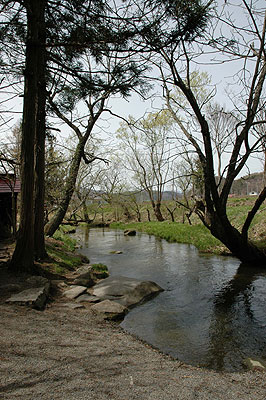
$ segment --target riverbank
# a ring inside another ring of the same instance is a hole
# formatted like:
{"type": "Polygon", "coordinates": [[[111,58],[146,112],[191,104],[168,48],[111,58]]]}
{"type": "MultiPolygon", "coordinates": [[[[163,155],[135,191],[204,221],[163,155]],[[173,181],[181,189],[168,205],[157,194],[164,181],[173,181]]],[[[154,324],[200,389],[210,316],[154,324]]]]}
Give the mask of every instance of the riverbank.
{"type": "Polygon", "coordinates": [[[116,229],[132,229],[162,238],[170,242],[174,242],[194,245],[200,252],[224,255],[230,254],[228,250],[221,242],[212,236],[206,227],[200,224],[194,225],[183,224],[175,222],[163,221],[165,222],[160,222],[150,221],[152,222],[128,223],[112,223],[109,227],[116,229]]]}
{"type": "MultiPolygon", "coordinates": [[[[171,242],[190,244],[194,245],[201,253],[209,253],[219,255],[232,255],[229,251],[219,240],[212,236],[209,230],[202,224],[196,224],[192,225],[166,221],[162,222],[153,221],[149,222],[130,222],[132,223],[114,222],[109,225],[114,229],[134,229],[134,230],[156,236],[171,242]]],[[[252,230],[251,240],[258,246],[266,248],[266,236],[264,220],[260,220],[252,230]]]]}
{"type": "Polygon", "coordinates": [[[0,348],[1,352],[1,380],[0,397],[4,400],[9,400],[19,398],[25,400],[39,399],[46,400],[80,400],[84,399],[97,400],[132,400],[136,399],[151,400],[190,400],[199,398],[213,400],[264,400],[266,391],[265,372],[258,370],[241,373],[219,373],[186,365],[163,354],[125,332],[115,324],[98,319],[88,308],[76,310],[69,309],[61,305],[60,301],[55,301],[43,312],[22,307],[0,304],[1,322],[0,348]]]}
{"type": "MultiPolygon", "coordinates": [[[[43,312],[26,307],[5,304],[4,299],[0,297],[0,357],[1,361],[0,398],[4,400],[12,400],[18,398],[25,400],[39,399],[46,400],[79,400],[83,399],[98,400],[132,400],[136,399],[151,400],[187,400],[199,398],[213,400],[228,400],[232,399],[251,400],[264,400],[266,391],[265,371],[259,369],[242,373],[219,373],[209,370],[190,366],[164,355],[150,346],[125,332],[116,324],[105,321],[93,314],[89,304],[78,310],[67,307],[66,300],[55,293],[51,302],[43,312]]],[[[53,243],[53,248],[61,247],[62,243],[53,243]]],[[[57,266],[62,266],[58,253],[57,266]]],[[[71,253],[66,256],[71,257],[71,253]]]]}

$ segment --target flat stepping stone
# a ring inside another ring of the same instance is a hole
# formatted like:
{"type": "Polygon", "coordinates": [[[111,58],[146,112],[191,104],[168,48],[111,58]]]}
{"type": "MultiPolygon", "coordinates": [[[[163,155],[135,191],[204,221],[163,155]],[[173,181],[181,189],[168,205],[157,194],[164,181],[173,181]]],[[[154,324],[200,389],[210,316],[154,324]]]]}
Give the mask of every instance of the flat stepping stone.
{"type": "Polygon", "coordinates": [[[43,309],[46,302],[49,289],[48,290],[47,285],[44,285],[46,286],[35,288],[33,288],[27,289],[19,293],[12,295],[8,300],[7,298],[6,303],[13,304],[30,306],[34,308],[41,309],[43,309]]]}
{"type": "Polygon", "coordinates": [[[74,299],[80,295],[87,291],[87,287],[83,286],[73,286],[72,288],[64,292],[63,295],[69,299],[74,299]]]}

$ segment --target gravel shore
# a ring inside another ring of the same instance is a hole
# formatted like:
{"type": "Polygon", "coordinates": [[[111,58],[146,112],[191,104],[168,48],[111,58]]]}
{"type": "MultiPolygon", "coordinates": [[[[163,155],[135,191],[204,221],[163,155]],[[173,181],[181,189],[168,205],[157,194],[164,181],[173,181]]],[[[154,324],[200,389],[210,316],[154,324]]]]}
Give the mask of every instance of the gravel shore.
{"type": "Polygon", "coordinates": [[[229,400],[233,399],[250,400],[266,400],[266,372],[259,370],[242,373],[219,373],[186,365],[160,353],[139,340],[126,333],[116,324],[100,320],[88,308],[75,310],[64,307],[56,301],[43,311],[37,311],[30,308],[0,304],[0,399],[46,400],[80,400],[84,399],[95,400],[122,400],[145,399],[149,400],[192,399],[229,400]]]}

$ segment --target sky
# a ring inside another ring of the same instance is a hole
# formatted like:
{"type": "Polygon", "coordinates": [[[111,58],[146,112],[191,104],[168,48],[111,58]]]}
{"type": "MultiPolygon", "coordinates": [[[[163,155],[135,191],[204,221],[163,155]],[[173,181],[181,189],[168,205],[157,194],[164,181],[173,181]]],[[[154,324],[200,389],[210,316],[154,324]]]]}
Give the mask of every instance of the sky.
{"type": "MultiPolygon", "coordinates": [[[[216,85],[217,89],[215,100],[230,111],[231,103],[226,93],[228,81],[233,79],[234,74],[239,68],[241,61],[232,63],[214,64],[210,64],[210,56],[205,55],[202,63],[195,65],[195,68],[201,71],[206,71],[211,75],[212,83],[216,85]]],[[[136,93],[126,100],[117,97],[109,102],[113,112],[120,115],[125,119],[130,114],[136,118],[141,118],[146,112],[154,110],[154,108],[159,109],[164,106],[164,102],[159,98],[160,86],[151,91],[151,99],[143,101],[136,93]]],[[[0,131],[0,141],[4,142],[6,139],[6,134],[21,117],[22,106],[23,98],[21,97],[22,89],[11,101],[0,105],[2,109],[7,109],[6,119],[13,117],[8,123],[7,127],[2,127],[0,131]]],[[[97,125],[95,129],[103,138],[113,138],[116,131],[119,127],[120,120],[117,118],[106,115],[97,125]]],[[[256,172],[262,170],[262,163],[257,159],[252,159],[249,163],[250,172],[256,172]]],[[[63,137],[68,135],[68,129],[62,127],[61,132],[63,137]]],[[[239,22],[242,22],[243,15],[239,14],[238,17],[239,22]]],[[[234,90],[239,91],[239,89],[235,83],[234,90]]],[[[264,5],[264,1],[259,0],[259,4],[264,5]]],[[[243,175],[247,174],[247,170],[243,170],[243,175]]],[[[239,3],[239,1],[233,0],[233,3],[239,3]]],[[[219,0],[220,4],[223,4],[223,1],[219,0]]],[[[1,93],[1,99],[3,99],[3,93],[1,93]]]]}

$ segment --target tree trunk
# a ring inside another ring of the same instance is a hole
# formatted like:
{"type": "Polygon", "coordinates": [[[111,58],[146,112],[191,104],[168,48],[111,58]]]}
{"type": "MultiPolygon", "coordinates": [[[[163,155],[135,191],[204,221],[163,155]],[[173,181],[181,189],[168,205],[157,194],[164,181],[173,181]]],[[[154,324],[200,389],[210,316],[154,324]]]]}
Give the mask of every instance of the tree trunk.
{"type": "Polygon", "coordinates": [[[44,14],[45,4],[43,3],[43,9],[41,15],[42,19],[39,24],[40,32],[40,40],[43,45],[40,50],[40,55],[38,61],[39,65],[38,66],[39,75],[38,84],[38,99],[37,122],[35,149],[36,154],[35,175],[35,210],[34,241],[35,259],[38,260],[48,257],[45,249],[44,228],[44,205],[45,187],[44,183],[45,177],[45,144],[46,122],[46,50],[44,45],[46,41],[46,34],[44,14]]]}
{"type": "Polygon", "coordinates": [[[27,30],[26,53],[25,69],[23,117],[22,128],[21,159],[21,179],[22,180],[20,225],[16,247],[10,265],[12,270],[24,272],[32,272],[34,269],[34,177],[35,152],[34,145],[35,141],[37,114],[39,61],[41,49],[40,42],[40,18],[42,21],[42,16],[44,0],[27,0],[25,3],[27,14],[27,30]]]}
{"type": "Polygon", "coordinates": [[[85,222],[89,223],[90,221],[90,219],[88,213],[88,209],[86,204],[86,200],[84,200],[83,204],[82,202],[83,213],[83,217],[85,222]]]}
{"type": "Polygon", "coordinates": [[[243,235],[235,228],[230,223],[226,216],[220,217],[217,213],[213,213],[210,218],[210,230],[213,236],[220,240],[232,253],[235,256],[245,263],[250,263],[253,265],[260,265],[266,267],[266,252],[263,250],[258,248],[254,245],[243,235]]]}
{"type": "Polygon", "coordinates": [[[45,235],[52,236],[59,227],[64,218],[74,191],[77,177],[82,156],[84,149],[85,144],[81,141],[80,141],[75,151],[74,157],[72,161],[68,177],[66,183],[66,185],[63,197],[55,214],[50,221],[46,224],[45,229],[45,235]]]}
{"type": "Polygon", "coordinates": [[[160,207],[161,207],[161,204],[157,202],[157,203],[153,205],[153,207],[154,213],[158,221],[160,222],[164,221],[164,219],[162,215],[160,207]]]}

